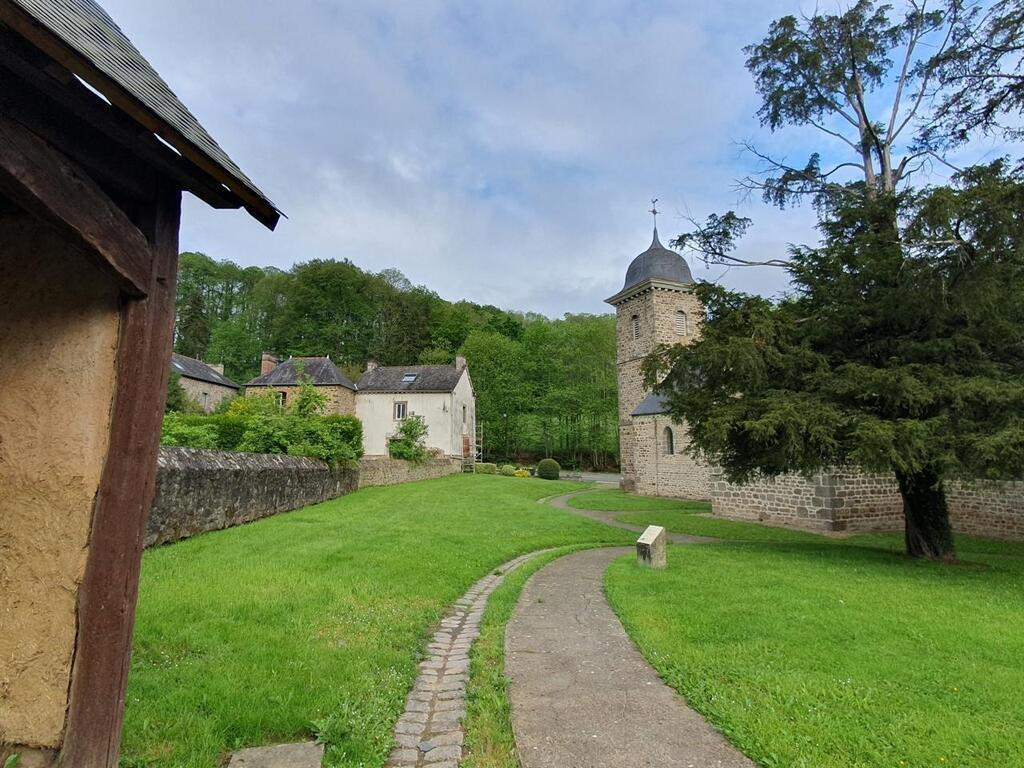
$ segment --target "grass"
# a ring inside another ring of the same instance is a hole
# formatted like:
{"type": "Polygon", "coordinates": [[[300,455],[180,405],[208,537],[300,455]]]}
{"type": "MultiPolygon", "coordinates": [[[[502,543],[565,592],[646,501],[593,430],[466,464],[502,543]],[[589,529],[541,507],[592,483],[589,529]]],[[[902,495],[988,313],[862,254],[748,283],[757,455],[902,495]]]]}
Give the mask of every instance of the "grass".
{"type": "Polygon", "coordinates": [[[764,525],[751,522],[737,521],[699,515],[688,512],[672,511],[659,511],[655,512],[633,512],[617,515],[616,520],[639,525],[657,525],[665,527],[668,531],[685,534],[713,537],[727,540],[761,542],[821,542],[826,538],[820,534],[764,525]]]}
{"type": "Polygon", "coordinates": [[[327,503],[148,551],[144,556],[122,752],[124,766],[208,768],[237,748],[317,737],[327,745],[325,766],[382,766],[392,745],[391,728],[401,711],[432,625],[475,580],[519,554],[543,548],[594,542],[625,543],[631,535],[535,502],[541,497],[582,487],[574,484],[490,476],[458,476],[388,488],[370,488],[327,503]]]}
{"type": "Polygon", "coordinates": [[[467,755],[460,764],[461,768],[521,768],[515,745],[508,694],[508,683],[504,663],[505,629],[527,580],[535,572],[552,561],[582,547],[575,546],[562,548],[540,555],[509,574],[501,585],[491,596],[481,622],[480,636],[472,646],[470,676],[467,688],[467,713],[465,721],[467,755]]]}
{"type": "Polygon", "coordinates": [[[666,571],[641,570],[630,557],[615,561],[606,574],[606,591],[612,605],[642,652],[664,679],[756,762],[769,768],[1024,767],[1024,545],[960,538],[957,545],[962,564],[949,566],[908,560],[899,554],[900,536],[882,535],[785,543],[758,543],[744,532],[747,542],[709,546],[670,546],[666,571]]]}
{"type": "Polygon", "coordinates": [[[640,496],[618,490],[595,490],[574,497],[568,501],[569,506],[579,509],[587,509],[601,511],[662,511],[687,513],[710,512],[712,507],[709,502],[681,500],[655,497],[640,496]]]}

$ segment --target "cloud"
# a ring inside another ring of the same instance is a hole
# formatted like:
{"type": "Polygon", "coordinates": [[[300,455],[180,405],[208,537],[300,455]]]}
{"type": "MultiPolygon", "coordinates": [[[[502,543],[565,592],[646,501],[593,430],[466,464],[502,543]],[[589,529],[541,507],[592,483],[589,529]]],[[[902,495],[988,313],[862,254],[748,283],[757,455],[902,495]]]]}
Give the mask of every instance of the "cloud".
{"type": "MultiPolygon", "coordinates": [[[[181,246],[242,263],[284,267],[311,258],[347,258],[367,269],[397,268],[443,295],[552,314],[609,309],[601,301],[619,288],[628,262],[650,242],[649,197],[659,197],[667,213],[661,226],[665,241],[686,226],[676,213],[688,211],[696,217],[738,206],[758,222],[744,248],[777,256],[789,239],[813,237],[808,212],[783,215],[737,200],[731,184],[750,162],[738,158],[733,140],[756,133],[756,102],[740,48],[763,34],[771,18],[793,10],[792,2],[750,0],[728,3],[549,0],[371,3],[360,0],[296,0],[284,6],[269,0],[178,0],[174,5],[147,0],[105,0],[105,7],[220,143],[288,216],[273,235],[239,212],[211,211],[196,200],[186,203],[181,246]]],[[[778,270],[708,270],[695,266],[694,273],[750,290],[775,294],[786,286],[778,270]]]]}

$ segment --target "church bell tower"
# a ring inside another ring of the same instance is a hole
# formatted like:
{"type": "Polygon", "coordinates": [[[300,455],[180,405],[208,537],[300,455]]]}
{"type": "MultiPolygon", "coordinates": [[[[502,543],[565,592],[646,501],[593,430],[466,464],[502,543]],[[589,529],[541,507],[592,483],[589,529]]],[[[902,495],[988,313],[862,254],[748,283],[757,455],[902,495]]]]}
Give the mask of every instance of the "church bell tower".
{"type": "Polygon", "coordinates": [[[655,218],[653,239],[649,248],[634,258],[628,268],[623,288],[605,301],[616,308],[617,323],[618,418],[623,486],[631,490],[636,484],[636,438],[633,413],[650,396],[650,388],[645,386],[641,369],[644,359],[659,346],[691,343],[699,337],[704,311],[693,291],[694,283],[689,266],[681,255],[664,247],[660,242],[655,218]]]}

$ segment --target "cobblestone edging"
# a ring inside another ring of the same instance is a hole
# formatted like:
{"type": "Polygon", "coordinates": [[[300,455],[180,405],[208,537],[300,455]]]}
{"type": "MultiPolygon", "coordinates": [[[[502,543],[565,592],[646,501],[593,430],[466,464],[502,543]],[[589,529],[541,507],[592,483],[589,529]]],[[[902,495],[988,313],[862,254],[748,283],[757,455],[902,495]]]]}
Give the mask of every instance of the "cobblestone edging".
{"type": "Polygon", "coordinates": [[[419,665],[420,671],[413,689],[408,697],[405,710],[395,725],[394,733],[397,746],[386,764],[387,768],[456,768],[463,757],[464,731],[462,721],[466,712],[466,687],[469,671],[469,650],[479,633],[481,619],[489,597],[509,572],[543,552],[539,551],[516,557],[480,580],[456,602],[453,609],[442,621],[429,646],[430,656],[419,665]]]}

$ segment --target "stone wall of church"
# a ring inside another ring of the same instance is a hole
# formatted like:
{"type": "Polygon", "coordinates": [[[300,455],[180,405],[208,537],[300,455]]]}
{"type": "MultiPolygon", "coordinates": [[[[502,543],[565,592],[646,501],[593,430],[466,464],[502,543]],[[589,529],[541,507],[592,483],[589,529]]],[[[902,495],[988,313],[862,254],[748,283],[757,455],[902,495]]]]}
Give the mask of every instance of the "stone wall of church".
{"type": "MultiPolygon", "coordinates": [[[[729,518],[754,520],[810,529],[856,532],[901,530],[903,525],[902,502],[894,477],[842,469],[808,476],[789,474],[739,485],[728,482],[719,470],[711,470],[710,495],[715,515],[729,518]]],[[[1024,482],[949,482],[947,493],[952,527],[959,533],[1024,541],[1024,482]]]]}
{"type": "Polygon", "coordinates": [[[636,448],[636,466],[635,489],[640,495],[663,496],[702,500],[710,498],[710,472],[708,467],[685,453],[689,440],[685,429],[672,423],[667,416],[646,416],[634,418],[633,437],[636,448]],[[671,449],[667,438],[666,429],[672,429],[671,449]]]}
{"type": "Polygon", "coordinates": [[[774,523],[794,527],[824,530],[833,530],[833,516],[835,492],[833,475],[822,473],[806,478],[796,473],[753,481],[742,485],[729,482],[719,468],[710,469],[710,494],[714,514],[721,517],[774,523]]]}

